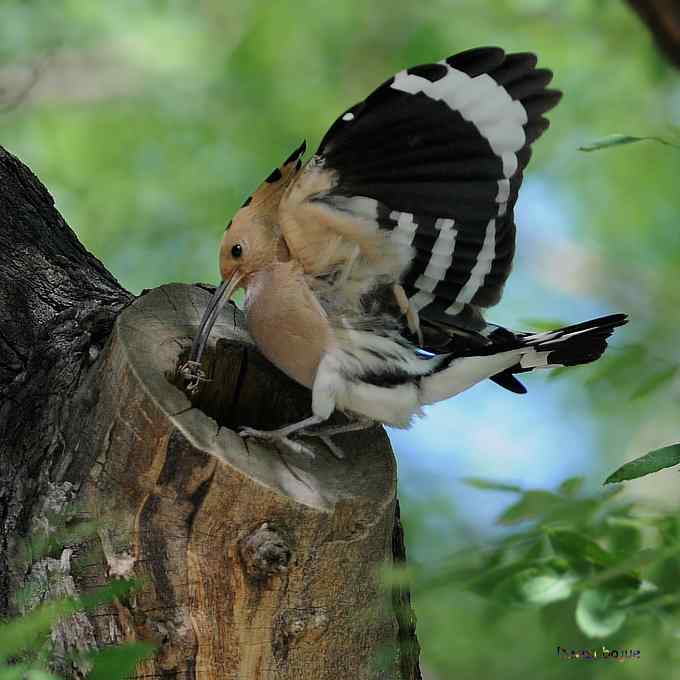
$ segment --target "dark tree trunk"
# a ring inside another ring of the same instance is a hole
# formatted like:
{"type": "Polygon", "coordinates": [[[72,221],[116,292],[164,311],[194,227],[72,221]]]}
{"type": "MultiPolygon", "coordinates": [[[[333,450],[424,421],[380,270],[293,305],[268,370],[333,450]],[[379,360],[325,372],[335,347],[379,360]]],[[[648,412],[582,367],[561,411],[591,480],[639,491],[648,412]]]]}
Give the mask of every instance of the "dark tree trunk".
{"type": "Polygon", "coordinates": [[[0,614],[11,611],[10,598],[24,582],[26,566],[16,562],[19,551],[17,539],[30,535],[35,529],[35,522],[49,510],[42,505],[51,481],[63,479],[74,453],[67,443],[73,439],[79,423],[91,405],[72,398],[104,346],[117,315],[132,299],[97,259],[85,250],[55,208],[52,197],[25,165],[0,147],[0,549],[0,614]]]}
{"type": "Polygon", "coordinates": [[[673,65],[680,69],[680,2],[676,0],[627,0],[628,4],[634,9],[650,30],[660,50],[673,65]]]}
{"type": "Polygon", "coordinates": [[[273,426],[308,413],[310,396],[263,359],[242,329],[243,321],[235,310],[223,314],[208,352],[207,369],[212,381],[192,405],[174,374],[177,364],[185,356],[209,294],[199,286],[168,285],[135,299],[83,248],[54,207],[52,197],[26,167],[0,147],[0,617],[22,612],[18,592],[30,584],[34,603],[49,593],[79,595],[116,576],[142,578],[143,587],[135,596],[93,616],[80,614],[53,631],[54,667],[69,677],[82,677],[87,668],[72,652],[123,640],[150,640],[158,646],[157,656],[138,670],[152,676],[265,679],[420,678],[415,625],[407,590],[395,589],[390,602],[381,592],[375,571],[384,560],[404,561],[405,553],[396,497],[395,463],[383,430],[378,428],[339,440],[350,456],[342,464],[320,448],[314,460],[244,442],[232,431],[237,425],[273,426]],[[32,559],[25,540],[50,534],[85,518],[96,520],[96,537],[32,559]],[[386,660],[381,670],[375,665],[379,656],[386,660]]]}

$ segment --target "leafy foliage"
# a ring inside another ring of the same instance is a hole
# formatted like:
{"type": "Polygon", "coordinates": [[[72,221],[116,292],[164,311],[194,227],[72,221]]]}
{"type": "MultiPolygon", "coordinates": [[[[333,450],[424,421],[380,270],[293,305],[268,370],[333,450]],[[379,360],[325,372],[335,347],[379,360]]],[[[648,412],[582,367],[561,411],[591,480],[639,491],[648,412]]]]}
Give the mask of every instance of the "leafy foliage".
{"type": "Polygon", "coordinates": [[[118,680],[131,676],[138,663],[152,654],[154,650],[153,646],[143,643],[128,643],[121,645],[100,650],[91,655],[92,668],[88,676],[88,680],[118,680]]]}
{"type": "MultiPolygon", "coordinates": [[[[91,610],[131,592],[135,587],[134,581],[116,581],[81,599],[67,598],[46,602],[24,616],[0,624],[0,680],[60,680],[46,668],[45,656],[42,652],[47,644],[50,630],[56,623],[82,609],[91,610]]],[[[153,653],[154,646],[142,643],[132,643],[100,650],[90,654],[91,670],[88,676],[92,680],[119,680],[129,676],[139,662],[153,653]]]]}
{"type": "Polygon", "coordinates": [[[674,466],[680,464],[680,444],[675,444],[670,446],[664,447],[650,452],[639,458],[625,464],[613,473],[605,480],[605,484],[615,483],[638,478],[658,471],[662,469],[674,466]]]}
{"type": "MultiPolygon", "coordinates": [[[[50,634],[59,623],[68,624],[68,618],[81,611],[92,612],[116,600],[123,601],[138,588],[138,581],[122,579],[116,579],[93,591],[78,597],[59,597],[52,594],[49,569],[44,573],[39,567],[47,560],[54,560],[68,550],[70,555],[75,547],[80,555],[86,555],[90,544],[96,537],[100,522],[84,520],[87,515],[69,493],[73,485],[65,482],[42,511],[30,535],[16,542],[15,559],[21,559],[28,574],[37,574],[38,582],[29,580],[22,591],[14,594],[14,602],[23,615],[0,623],[0,680],[60,680],[49,668],[53,660],[50,634]]],[[[131,675],[139,662],[154,652],[154,646],[146,643],[131,643],[86,652],[72,652],[71,660],[77,661],[79,668],[91,668],[87,676],[96,680],[120,680],[131,675]]],[[[69,560],[69,567],[78,567],[69,560]]]]}
{"type": "Polygon", "coordinates": [[[626,145],[643,141],[653,141],[665,145],[680,148],[680,142],[674,141],[670,138],[661,136],[637,136],[618,134],[613,134],[593,142],[581,145],[578,150],[589,152],[608,148],[616,146],[626,145]]]}
{"type": "Polygon", "coordinates": [[[555,492],[519,489],[512,485],[476,479],[470,481],[478,489],[516,493],[517,499],[498,517],[498,524],[519,529],[481,550],[457,555],[434,568],[422,565],[411,572],[416,595],[453,584],[484,597],[507,612],[517,608],[539,609],[557,606],[574,621],[585,635],[592,638],[603,638],[618,632],[628,623],[642,621],[652,626],[656,620],[671,617],[680,611],[680,603],[675,580],[667,578],[670,571],[680,571],[680,519],[658,510],[642,509],[620,499],[620,489],[588,495],[579,492],[584,479],[571,478],[564,481],[555,492]]]}

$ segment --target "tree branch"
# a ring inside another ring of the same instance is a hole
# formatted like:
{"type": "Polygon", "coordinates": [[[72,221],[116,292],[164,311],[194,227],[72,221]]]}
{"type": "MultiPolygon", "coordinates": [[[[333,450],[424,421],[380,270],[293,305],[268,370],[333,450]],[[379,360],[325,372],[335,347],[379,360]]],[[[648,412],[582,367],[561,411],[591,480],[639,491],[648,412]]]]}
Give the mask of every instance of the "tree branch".
{"type": "Polygon", "coordinates": [[[674,66],[680,69],[680,3],[676,0],[627,0],[628,4],[634,9],[652,33],[659,49],[674,66]]]}

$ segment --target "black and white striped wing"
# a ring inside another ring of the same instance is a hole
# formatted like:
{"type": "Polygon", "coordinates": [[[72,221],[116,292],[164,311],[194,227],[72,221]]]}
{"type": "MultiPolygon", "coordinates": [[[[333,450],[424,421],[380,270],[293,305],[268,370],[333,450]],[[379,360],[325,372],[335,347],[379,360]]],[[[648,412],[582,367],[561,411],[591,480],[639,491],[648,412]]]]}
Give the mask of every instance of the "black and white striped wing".
{"type": "Polygon", "coordinates": [[[400,72],[338,118],[325,136],[312,163],[333,174],[333,184],[311,196],[308,200],[342,212],[343,216],[390,231],[390,238],[412,252],[410,264],[403,273],[402,283],[413,306],[419,310],[422,319],[479,330],[482,324],[480,309],[497,303],[511,268],[515,245],[514,205],[533,143],[550,124],[543,114],[555,106],[562,93],[546,88],[552,77],[551,71],[536,68],[536,56],[527,53],[506,55],[502,49],[490,47],[470,50],[433,64],[420,65],[400,72]]]}

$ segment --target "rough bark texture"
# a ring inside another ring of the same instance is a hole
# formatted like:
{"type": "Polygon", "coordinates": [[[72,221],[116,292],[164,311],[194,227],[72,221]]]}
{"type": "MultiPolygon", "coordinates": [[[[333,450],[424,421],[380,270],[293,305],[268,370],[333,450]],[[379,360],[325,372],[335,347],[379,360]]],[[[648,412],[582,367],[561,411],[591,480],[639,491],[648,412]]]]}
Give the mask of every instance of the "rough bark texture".
{"type": "Polygon", "coordinates": [[[660,50],[676,67],[680,69],[680,2],[676,0],[627,0],[628,4],[634,9],[650,30],[660,50]]]}
{"type": "Polygon", "coordinates": [[[192,405],[175,375],[176,363],[186,354],[209,293],[198,286],[166,285],[134,300],[78,241],[53,206],[51,196],[23,164],[0,148],[0,561],[0,617],[23,610],[16,594],[30,584],[36,601],[47,594],[85,594],[111,578],[134,576],[144,584],[136,594],[92,615],[81,614],[58,626],[52,636],[56,668],[70,677],[82,677],[88,667],[72,652],[123,640],[151,640],[159,646],[157,657],[138,668],[138,676],[236,679],[419,678],[414,621],[406,591],[396,589],[391,599],[380,592],[375,569],[386,559],[404,560],[405,552],[395,499],[395,464],[384,433],[380,428],[336,438],[350,456],[341,463],[321,446],[313,459],[243,441],[232,429],[239,425],[271,427],[308,415],[310,396],[267,362],[250,343],[237,310],[226,310],[207,350],[210,381],[192,405]],[[35,561],[25,549],[25,539],[68,527],[85,517],[97,520],[96,538],[59,548],[35,561]]]}
{"type": "Polygon", "coordinates": [[[0,613],[10,609],[10,597],[25,580],[24,565],[12,563],[19,550],[18,539],[35,530],[35,522],[60,509],[64,499],[45,500],[49,482],[64,477],[64,469],[73,450],[66,443],[75,439],[73,433],[89,404],[73,400],[72,396],[104,345],[117,314],[132,298],[94,257],[85,250],[54,207],[52,198],[44,187],[20,161],[0,148],[0,546],[0,613]]]}

